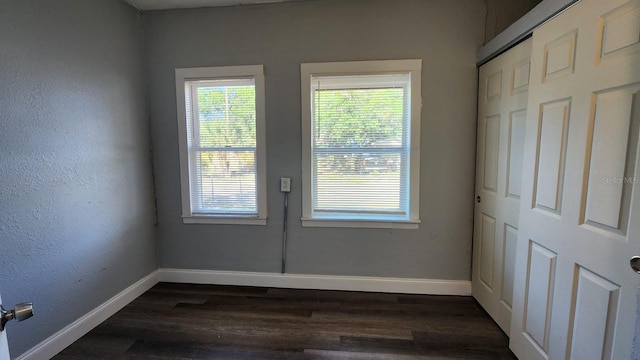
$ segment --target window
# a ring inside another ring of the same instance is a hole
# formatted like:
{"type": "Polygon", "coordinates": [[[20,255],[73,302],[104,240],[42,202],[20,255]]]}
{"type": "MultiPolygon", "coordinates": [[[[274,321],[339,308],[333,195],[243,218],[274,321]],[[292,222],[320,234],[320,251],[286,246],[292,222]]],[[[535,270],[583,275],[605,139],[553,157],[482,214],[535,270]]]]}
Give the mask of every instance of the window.
{"type": "Polygon", "coordinates": [[[266,225],[266,176],[264,86],[263,66],[242,66],[176,69],[176,85],[180,157],[182,203],[182,215],[184,223],[212,223],[266,225]]]}
{"type": "Polygon", "coordinates": [[[421,88],[421,60],[397,60],[332,63],[301,64],[303,159],[303,226],[397,228],[417,228],[419,223],[419,167],[421,88]]]}

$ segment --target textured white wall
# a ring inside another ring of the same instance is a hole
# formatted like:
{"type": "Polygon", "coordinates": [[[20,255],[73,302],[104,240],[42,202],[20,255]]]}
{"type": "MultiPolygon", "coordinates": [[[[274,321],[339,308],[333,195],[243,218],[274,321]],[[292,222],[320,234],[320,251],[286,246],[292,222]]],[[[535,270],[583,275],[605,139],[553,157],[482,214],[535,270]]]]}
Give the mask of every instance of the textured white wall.
{"type": "Polygon", "coordinates": [[[153,207],[142,61],[141,26],[139,14],[130,7],[114,0],[64,0],[48,1],[26,0],[0,0],[0,164],[0,291],[6,307],[26,300],[34,302],[35,316],[27,322],[9,324],[8,332],[12,356],[17,356],[157,268],[156,249],[153,231],[153,207]]]}

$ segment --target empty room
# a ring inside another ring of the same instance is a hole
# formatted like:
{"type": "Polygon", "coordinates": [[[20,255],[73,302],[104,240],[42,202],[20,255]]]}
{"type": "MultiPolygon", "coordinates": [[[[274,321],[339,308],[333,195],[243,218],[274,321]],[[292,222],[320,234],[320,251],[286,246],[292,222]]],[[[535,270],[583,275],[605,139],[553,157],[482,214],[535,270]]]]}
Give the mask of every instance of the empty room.
{"type": "Polygon", "coordinates": [[[79,359],[344,359],[357,360],[532,359],[640,359],[640,54],[640,0],[0,0],[0,360],[79,359]]]}

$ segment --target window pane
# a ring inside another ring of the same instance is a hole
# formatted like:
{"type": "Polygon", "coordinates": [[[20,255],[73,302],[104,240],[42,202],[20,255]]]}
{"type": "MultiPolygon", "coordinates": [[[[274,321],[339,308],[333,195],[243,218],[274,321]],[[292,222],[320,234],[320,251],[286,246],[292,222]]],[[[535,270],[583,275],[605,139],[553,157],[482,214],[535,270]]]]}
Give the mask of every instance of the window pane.
{"type": "Polygon", "coordinates": [[[257,212],[255,155],[255,151],[199,151],[195,153],[196,167],[192,173],[197,175],[195,179],[197,192],[192,191],[195,198],[192,204],[199,206],[192,211],[196,213],[216,212],[231,213],[237,212],[244,213],[253,213],[257,212]]]}
{"type": "Polygon", "coordinates": [[[255,98],[255,87],[251,85],[228,85],[222,80],[205,85],[198,85],[197,89],[198,117],[200,128],[199,138],[201,147],[224,147],[228,146],[237,147],[256,147],[256,121],[255,98]]]}
{"type": "Polygon", "coordinates": [[[398,147],[402,145],[403,118],[404,108],[404,88],[376,88],[372,89],[360,89],[316,90],[314,102],[314,147],[356,147],[379,146],[379,142],[388,142],[398,147]]]}
{"type": "Polygon", "coordinates": [[[327,153],[316,153],[313,158],[314,168],[316,169],[313,183],[314,203],[314,211],[340,211],[364,213],[404,213],[406,201],[403,189],[404,183],[402,173],[402,150],[393,153],[383,152],[376,153],[339,151],[327,153]]]}
{"type": "Polygon", "coordinates": [[[312,193],[313,212],[319,215],[324,212],[337,214],[402,216],[407,214],[408,136],[408,93],[410,78],[409,74],[377,75],[317,76],[312,78],[313,101],[312,118],[313,137],[312,151],[313,173],[312,193]]]}

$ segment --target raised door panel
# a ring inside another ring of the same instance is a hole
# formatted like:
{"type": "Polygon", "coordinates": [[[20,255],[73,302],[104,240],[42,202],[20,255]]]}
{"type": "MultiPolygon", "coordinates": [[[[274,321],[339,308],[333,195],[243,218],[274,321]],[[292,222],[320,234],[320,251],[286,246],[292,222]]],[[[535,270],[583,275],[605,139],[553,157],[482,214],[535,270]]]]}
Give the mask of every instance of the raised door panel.
{"type": "Polygon", "coordinates": [[[481,246],[480,269],[480,278],[483,284],[491,291],[493,288],[494,264],[495,245],[496,233],[496,220],[492,217],[482,213],[481,234],[480,242],[481,246]]]}
{"type": "Polygon", "coordinates": [[[491,101],[496,101],[502,98],[502,70],[500,70],[490,75],[486,79],[486,101],[490,102],[491,101]]]}
{"type": "Polygon", "coordinates": [[[522,331],[538,346],[540,353],[548,353],[551,309],[553,301],[553,289],[555,277],[556,258],[557,254],[542,246],[530,240],[529,245],[529,260],[527,268],[526,290],[525,319],[522,331]]]}
{"type": "Polygon", "coordinates": [[[572,73],[574,72],[575,66],[575,58],[577,31],[573,31],[547,44],[544,49],[543,78],[543,82],[550,81],[572,73]]]}
{"type": "Polygon", "coordinates": [[[564,174],[564,168],[566,153],[567,130],[569,121],[570,105],[570,100],[560,100],[540,105],[540,118],[538,134],[538,152],[536,166],[536,181],[534,193],[534,207],[549,212],[560,215],[562,198],[564,174]]]}
{"type": "Polygon", "coordinates": [[[612,351],[612,340],[614,335],[617,315],[619,293],[620,287],[582,267],[577,267],[576,276],[576,287],[572,305],[572,324],[568,341],[571,346],[569,359],[581,360],[593,358],[611,359],[612,351]]]}
{"type": "Polygon", "coordinates": [[[509,225],[505,224],[504,236],[503,267],[502,287],[501,298],[501,302],[510,309],[512,308],[513,300],[514,278],[515,262],[517,239],[517,229],[509,225]]]}
{"type": "Polygon", "coordinates": [[[507,197],[519,199],[521,195],[522,160],[524,150],[525,132],[526,110],[518,110],[510,113],[509,132],[508,162],[507,181],[507,197]]]}
{"type": "Polygon", "coordinates": [[[500,116],[498,115],[486,117],[485,122],[484,131],[485,135],[484,140],[484,169],[483,173],[484,178],[483,183],[484,190],[490,191],[494,193],[497,192],[498,180],[498,163],[500,144],[500,116]]]}
{"type": "Polygon", "coordinates": [[[530,68],[530,59],[527,58],[512,65],[511,80],[511,95],[527,92],[529,84],[530,68]]]}
{"type": "Polygon", "coordinates": [[[598,60],[600,61],[622,55],[627,55],[640,50],[640,4],[632,1],[611,11],[603,15],[600,20],[600,45],[598,48],[598,60]]]}
{"type": "Polygon", "coordinates": [[[593,95],[592,109],[592,117],[589,127],[586,172],[587,172],[586,197],[585,207],[583,211],[583,223],[603,229],[622,236],[626,235],[629,219],[631,192],[635,171],[636,151],[638,147],[638,132],[640,120],[640,106],[639,97],[640,85],[633,85],[628,87],[602,91],[593,95]]]}

